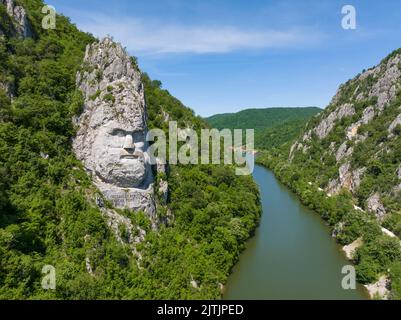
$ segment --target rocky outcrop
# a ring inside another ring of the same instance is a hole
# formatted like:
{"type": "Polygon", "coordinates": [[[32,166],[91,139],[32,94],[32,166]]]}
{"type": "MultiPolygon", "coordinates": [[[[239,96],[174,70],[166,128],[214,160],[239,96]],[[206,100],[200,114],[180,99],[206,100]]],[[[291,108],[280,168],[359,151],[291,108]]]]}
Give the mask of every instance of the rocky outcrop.
{"type": "Polygon", "coordinates": [[[397,91],[399,88],[399,78],[401,77],[401,73],[399,68],[399,64],[401,60],[401,55],[397,55],[389,59],[387,63],[383,65],[380,65],[380,68],[384,69],[383,73],[373,86],[373,87],[369,93],[369,98],[373,97],[377,97],[378,101],[377,104],[378,109],[381,111],[385,108],[385,106],[395,99],[397,91]]]}
{"type": "Polygon", "coordinates": [[[347,141],[345,141],[339,148],[337,152],[336,153],[336,161],[338,162],[343,159],[343,158],[348,156],[352,154],[353,150],[353,148],[352,147],[348,147],[347,141]]]}
{"type": "Polygon", "coordinates": [[[113,232],[117,240],[122,244],[129,244],[134,250],[135,245],[143,241],[146,235],[146,232],[137,226],[134,227],[130,219],[117,213],[116,211],[109,209],[101,208],[102,213],[106,217],[108,226],[113,232]]]}
{"type": "Polygon", "coordinates": [[[314,131],[319,138],[322,139],[326,137],[334,127],[336,121],[341,119],[345,117],[349,117],[354,115],[355,114],[355,110],[352,104],[344,104],[334,111],[330,113],[327,117],[323,119],[320,123],[315,129],[314,131]]]}
{"type": "Polygon", "coordinates": [[[369,197],[367,201],[367,210],[375,214],[376,218],[379,220],[383,220],[386,214],[386,211],[383,205],[380,200],[380,194],[376,192],[369,197]]]}
{"type": "Polygon", "coordinates": [[[352,104],[343,104],[338,108],[330,113],[327,117],[323,118],[317,127],[303,134],[301,143],[300,141],[295,142],[291,147],[289,156],[289,160],[292,161],[294,156],[294,152],[302,150],[303,153],[305,153],[309,150],[309,146],[306,144],[312,139],[312,135],[316,134],[319,139],[323,139],[327,137],[336,124],[336,122],[346,117],[354,116],[355,110],[352,104]]]}
{"type": "Polygon", "coordinates": [[[394,120],[390,125],[388,129],[389,135],[392,136],[393,136],[393,132],[397,126],[401,126],[401,112],[394,120]]]}
{"type": "Polygon", "coordinates": [[[3,90],[10,99],[12,99],[14,98],[16,94],[14,85],[8,82],[0,82],[0,90],[3,90]]]}
{"type": "MultiPolygon", "coordinates": [[[[325,156],[334,156],[339,167],[339,177],[330,180],[326,188],[328,194],[337,194],[343,187],[355,194],[363,176],[365,169],[352,170],[348,162],[352,162],[354,150],[369,137],[369,132],[358,133],[360,127],[371,123],[376,117],[380,117],[383,113],[384,108],[394,101],[401,86],[401,55],[399,51],[394,53],[377,66],[363,73],[340,87],[326,111],[322,115],[318,124],[304,132],[301,138],[292,145],[289,155],[289,160],[293,161],[295,154],[302,151],[306,155],[313,147],[315,136],[319,139],[326,139],[336,126],[342,125],[340,120],[349,117],[353,117],[357,114],[361,114],[360,118],[345,129],[345,136],[343,140],[338,140],[329,142],[329,146],[325,152],[325,156]],[[368,105],[362,110],[355,111],[363,105],[368,105]]],[[[401,114],[400,114],[388,124],[388,138],[393,138],[395,129],[401,124],[401,114]]],[[[376,197],[372,197],[371,203],[374,210],[379,217],[383,214],[382,206],[375,203],[376,197]]],[[[380,144],[376,155],[378,159],[382,154],[392,152],[386,145],[380,144]]]]}
{"type": "Polygon", "coordinates": [[[358,101],[369,100],[375,97],[377,98],[377,103],[376,107],[380,112],[391,102],[395,99],[397,92],[400,87],[399,83],[399,79],[401,76],[401,72],[399,68],[399,64],[401,60],[401,54],[396,54],[396,55],[387,60],[387,62],[383,63],[372,69],[367,71],[360,76],[359,76],[358,80],[363,81],[369,77],[373,77],[374,83],[368,92],[361,92],[357,95],[356,100],[358,101]]]}
{"type": "Polygon", "coordinates": [[[371,299],[376,299],[376,298],[380,299],[385,300],[389,299],[390,292],[389,287],[390,289],[390,281],[387,277],[387,276],[383,275],[377,282],[373,284],[365,285],[365,286],[369,293],[371,299]]]}
{"type": "Polygon", "coordinates": [[[342,249],[346,256],[348,260],[352,260],[354,259],[354,255],[357,249],[363,245],[363,239],[361,238],[359,238],[350,244],[343,247],[342,249]]]}
{"type": "Polygon", "coordinates": [[[159,177],[159,181],[158,190],[161,202],[163,205],[167,204],[169,193],[168,182],[166,181],[166,177],[168,174],[168,165],[164,163],[165,162],[158,158],[156,158],[156,169],[159,177]]]}
{"type": "Polygon", "coordinates": [[[77,87],[82,91],[84,98],[84,110],[82,114],[76,121],[78,132],[73,142],[73,147],[77,158],[81,160],[92,177],[95,184],[107,199],[117,208],[127,208],[137,211],[144,211],[155,223],[156,215],[153,181],[153,176],[147,152],[147,144],[146,140],[147,126],[146,121],[147,117],[143,86],[140,73],[132,62],[131,58],[123,48],[108,37],[99,42],[88,46],[86,52],[82,69],[77,75],[77,87]]]}
{"type": "Polygon", "coordinates": [[[325,191],[331,195],[338,194],[342,188],[348,189],[352,192],[356,191],[359,186],[361,182],[361,178],[363,174],[366,170],[366,168],[361,168],[351,171],[351,164],[348,161],[339,168],[339,177],[330,181],[325,191]]]}
{"type": "Polygon", "coordinates": [[[13,22],[14,28],[14,36],[20,36],[24,38],[33,37],[32,27],[28,19],[27,14],[24,8],[16,4],[15,0],[0,0],[0,4],[1,2],[6,7],[8,15],[10,16],[13,22]]]}

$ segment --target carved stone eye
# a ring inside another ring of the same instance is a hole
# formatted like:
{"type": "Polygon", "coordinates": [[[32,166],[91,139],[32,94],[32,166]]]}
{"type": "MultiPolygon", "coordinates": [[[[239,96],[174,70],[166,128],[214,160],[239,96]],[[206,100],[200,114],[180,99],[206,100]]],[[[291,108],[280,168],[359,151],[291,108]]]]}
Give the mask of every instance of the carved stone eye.
{"type": "Polygon", "coordinates": [[[123,137],[127,135],[128,134],[124,131],[120,129],[115,129],[111,131],[111,135],[116,136],[123,137]]]}

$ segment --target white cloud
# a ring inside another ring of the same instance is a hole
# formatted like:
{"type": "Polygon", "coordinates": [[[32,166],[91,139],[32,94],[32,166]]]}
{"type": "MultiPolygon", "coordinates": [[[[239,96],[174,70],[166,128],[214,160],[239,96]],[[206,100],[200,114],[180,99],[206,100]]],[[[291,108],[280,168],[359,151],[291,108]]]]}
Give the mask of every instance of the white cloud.
{"type": "Polygon", "coordinates": [[[136,54],[147,54],[192,53],[196,54],[215,53],[225,53],[242,50],[293,47],[312,44],[319,40],[321,36],[319,33],[299,28],[295,28],[283,31],[275,30],[250,31],[231,26],[201,26],[165,25],[159,22],[153,22],[130,18],[114,18],[103,15],[96,15],[90,14],[84,15],[80,12],[77,25],[82,29],[99,37],[110,35],[136,54]]]}

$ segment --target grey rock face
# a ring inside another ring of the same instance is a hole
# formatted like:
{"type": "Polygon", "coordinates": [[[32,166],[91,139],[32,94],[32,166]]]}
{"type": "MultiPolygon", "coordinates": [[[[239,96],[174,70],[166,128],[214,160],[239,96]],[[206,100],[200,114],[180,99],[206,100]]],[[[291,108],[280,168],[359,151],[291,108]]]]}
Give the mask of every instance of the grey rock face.
{"type": "Polygon", "coordinates": [[[357,137],[357,133],[360,126],[366,124],[367,124],[371,121],[372,121],[375,116],[375,110],[373,106],[370,106],[365,109],[362,116],[360,120],[353,124],[348,128],[346,133],[349,140],[353,139],[353,138],[357,137]]]}
{"type": "Polygon", "coordinates": [[[378,220],[382,220],[386,214],[386,211],[383,205],[380,201],[380,194],[376,192],[377,193],[372,194],[367,201],[367,207],[368,211],[373,212],[378,220]]]}
{"type": "Polygon", "coordinates": [[[401,181],[401,164],[397,170],[397,174],[399,180],[400,179],[401,181]]]}
{"type": "Polygon", "coordinates": [[[373,87],[370,93],[369,92],[369,97],[377,96],[378,100],[377,106],[379,110],[383,110],[386,105],[395,99],[397,91],[399,87],[398,81],[401,75],[399,68],[399,64],[401,60],[400,54],[395,56],[389,60],[386,65],[380,67],[385,68],[385,72],[378,80],[373,87]]]}
{"type": "Polygon", "coordinates": [[[330,113],[327,117],[322,120],[318,126],[314,130],[318,137],[321,139],[325,138],[330,132],[334,127],[336,121],[341,119],[345,117],[349,117],[354,115],[355,114],[355,110],[352,104],[345,104],[341,106],[336,110],[330,113]]]}
{"type": "Polygon", "coordinates": [[[367,107],[364,111],[362,117],[360,121],[363,124],[368,124],[375,116],[375,111],[373,106],[369,106],[371,107],[367,107]]]}
{"type": "Polygon", "coordinates": [[[32,37],[33,33],[32,28],[28,20],[26,12],[24,8],[23,7],[16,4],[15,0],[0,0],[2,4],[6,6],[7,12],[9,16],[13,19],[16,35],[20,36],[24,38],[32,37]]]}
{"type": "MultiPolygon", "coordinates": [[[[163,178],[159,180],[159,184],[158,189],[162,204],[166,204],[168,200],[169,191],[168,186],[168,182],[166,181],[163,178]]],[[[168,175],[169,166],[166,164],[158,158],[156,158],[156,167],[158,174],[168,175]]]]}
{"type": "MultiPolygon", "coordinates": [[[[343,118],[352,116],[355,114],[355,110],[352,104],[343,104],[338,108],[321,121],[318,126],[304,134],[302,140],[304,143],[308,143],[311,139],[313,131],[320,139],[326,138],[334,127],[337,120],[341,120],[343,118]]],[[[305,153],[308,151],[309,147],[299,142],[295,142],[290,149],[289,160],[292,161],[295,152],[301,150],[305,153]]]]}
{"type": "Polygon", "coordinates": [[[103,215],[107,218],[107,223],[110,228],[113,232],[117,240],[122,244],[126,243],[131,245],[134,250],[134,245],[139,243],[143,241],[146,235],[145,231],[138,227],[134,227],[130,219],[119,214],[113,210],[103,208],[102,211],[103,215]],[[121,230],[125,230],[125,234],[122,234],[121,230]]]}
{"type": "Polygon", "coordinates": [[[129,56],[121,46],[106,38],[99,42],[88,46],[86,52],[83,65],[83,71],[77,73],[77,86],[83,93],[85,102],[83,113],[76,122],[79,128],[73,143],[73,147],[78,159],[82,160],[86,168],[91,174],[96,185],[106,197],[116,208],[127,208],[143,211],[155,219],[155,205],[154,200],[153,177],[147,153],[146,135],[147,131],[146,118],[146,106],[144,96],[144,91],[140,73],[133,64],[129,56]]]}
{"type": "Polygon", "coordinates": [[[16,91],[15,93],[15,88],[13,84],[5,82],[0,82],[0,89],[4,91],[10,99],[13,99],[15,97],[16,91]]]}
{"type": "Polygon", "coordinates": [[[377,76],[380,72],[381,68],[380,66],[376,66],[376,67],[370,69],[366,71],[359,76],[358,80],[362,81],[369,77],[370,76],[377,76]]]}
{"type": "Polygon", "coordinates": [[[366,170],[366,168],[361,168],[351,171],[351,164],[348,161],[339,168],[339,178],[331,180],[327,186],[326,191],[330,194],[336,194],[343,188],[350,190],[351,192],[355,192],[359,186],[361,182],[362,176],[366,170]]]}
{"type": "Polygon", "coordinates": [[[345,141],[339,148],[337,152],[336,153],[336,161],[338,162],[343,159],[343,158],[352,154],[353,150],[353,148],[352,147],[348,148],[347,143],[347,141],[345,141]]]}
{"type": "Polygon", "coordinates": [[[161,196],[162,203],[165,204],[167,203],[168,199],[168,182],[163,180],[161,180],[159,184],[159,192],[161,196]]]}
{"type": "Polygon", "coordinates": [[[401,114],[399,114],[390,125],[388,129],[389,134],[392,135],[395,128],[399,125],[401,125],[401,114]]]}
{"type": "Polygon", "coordinates": [[[383,111],[386,106],[395,99],[397,91],[400,87],[398,81],[401,75],[401,72],[399,68],[399,63],[401,60],[401,55],[397,55],[388,60],[386,64],[381,64],[374,68],[363,73],[357,80],[364,80],[370,76],[372,76],[375,80],[375,84],[373,85],[368,93],[361,93],[357,95],[356,99],[359,101],[370,99],[377,96],[378,101],[376,106],[379,111],[383,111]]]}

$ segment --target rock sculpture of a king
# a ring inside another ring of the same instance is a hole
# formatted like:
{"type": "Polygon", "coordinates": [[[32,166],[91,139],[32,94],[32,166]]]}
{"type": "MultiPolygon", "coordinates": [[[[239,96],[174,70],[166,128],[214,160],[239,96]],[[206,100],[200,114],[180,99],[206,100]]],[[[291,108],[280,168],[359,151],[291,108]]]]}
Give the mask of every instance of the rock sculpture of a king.
{"type": "Polygon", "coordinates": [[[81,160],[92,177],[95,184],[107,199],[117,208],[128,208],[136,211],[141,210],[153,218],[155,214],[155,206],[153,186],[153,177],[148,155],[146,138],[147,128],[147,116],[143,85],[140,72],[134,62],[123,48],[108,37],[99,42],[88,46],[86,52],[82,69],[77,75],[77,86],[82,91],[84,98],[84,111],[76,121],[78,132],[73,142],[73,147],[77,158],[81,160]]]}

